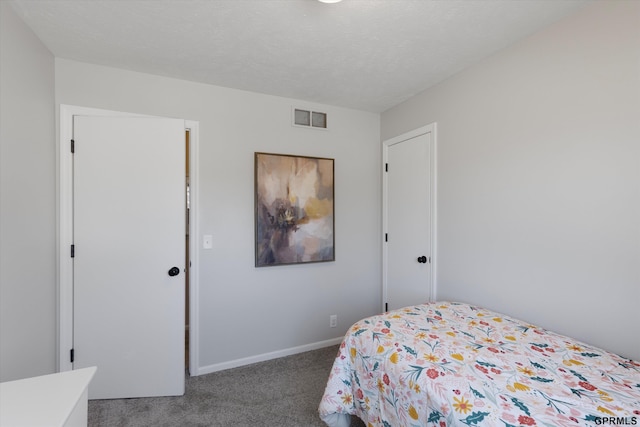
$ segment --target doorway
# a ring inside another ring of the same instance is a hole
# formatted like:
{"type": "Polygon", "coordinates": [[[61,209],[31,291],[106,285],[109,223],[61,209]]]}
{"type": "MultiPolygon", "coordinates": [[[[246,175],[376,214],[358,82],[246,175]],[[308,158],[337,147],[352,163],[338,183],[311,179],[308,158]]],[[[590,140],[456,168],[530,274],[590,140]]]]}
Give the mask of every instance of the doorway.
{"type": "MultiPolygon", "coordinates": [[[[73,263],[68,251],[73,241],[73,158],[69,149],[69,143],[73,136],[73,127],[74,117],[83,116],[150,117],[111,111],[64,105],[60,105],[60,139],[58,144],[59,160],[59,236],[58,249],[59,271],[59,319],[58,338],[59,342],[58,367],[60,372],[74,369],[73,357],[74,339],[74,308],[73,263]]],[[[197,235],[197,211],[196,207],[197,181],[198,122],[184,121],[183,135],[185,160],[185,170],[188,170],[188,185],[189,197],[185,198],[182,210],[185,216],[186,227],[182,233],[185,245],[183,261],[179,261],[180,265],[184,262],[184,276],[180,275],[183,283],[184,313],[181,327],[183,338],[180,348],[185,358],[181,369],[184,374],[186,365],[188,374],[197,374],[198,359],[197,348],[197,313],[198,277],[197,272],[190,270],[190,266],[197,265],[198,251],[195,238],[189,238],[197,235]]]]}
{"type": "Polygon", "coordinates": [[[436,127],[434,123],[383,142],[383,308],[383,312],[430,301],[435,298],[436,198],[436,127]]]}
{"type": "Polygon", "coordinates": [[[190,129],[186,129],[185,132],[185,284],[185,369],[188,375],[189,371],[189,325],[190,321],[189,316],[190,303],[189,296],[190,257],[190,227],[189,223],[190,215],[190,200],[191,196],[190,191],[190,141],[191,133],[190,129]]]}

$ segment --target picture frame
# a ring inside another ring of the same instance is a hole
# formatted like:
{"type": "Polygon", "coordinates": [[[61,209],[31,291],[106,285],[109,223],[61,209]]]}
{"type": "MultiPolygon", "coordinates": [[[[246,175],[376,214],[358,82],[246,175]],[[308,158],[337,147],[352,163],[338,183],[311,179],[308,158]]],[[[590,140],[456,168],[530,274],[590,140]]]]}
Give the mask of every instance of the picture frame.
{"type": "Polygon", "coordinates": [[[335,261],[335,218],[334,159],[328,158],[255,152],[255,191],[255,266],[259,267],[335,261]]]}

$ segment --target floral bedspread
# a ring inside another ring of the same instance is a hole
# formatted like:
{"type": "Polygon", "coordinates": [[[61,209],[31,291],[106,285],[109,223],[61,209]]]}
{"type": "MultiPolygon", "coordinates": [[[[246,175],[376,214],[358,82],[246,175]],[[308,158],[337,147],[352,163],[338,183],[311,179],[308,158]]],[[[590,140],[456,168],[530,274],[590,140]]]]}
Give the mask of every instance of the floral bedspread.
{"type": "Polygon", "coordinates": [[[320,415],[325,421],[335,414],[355,414],[369,426],[530,426],[591,426],[611,424],[640,425],[640,363],[619,356],[492,311],[460,303],[436,302],[393,311],[361,320],[352,327],[343,340],[333,366],[319,409],[320,415]]]}

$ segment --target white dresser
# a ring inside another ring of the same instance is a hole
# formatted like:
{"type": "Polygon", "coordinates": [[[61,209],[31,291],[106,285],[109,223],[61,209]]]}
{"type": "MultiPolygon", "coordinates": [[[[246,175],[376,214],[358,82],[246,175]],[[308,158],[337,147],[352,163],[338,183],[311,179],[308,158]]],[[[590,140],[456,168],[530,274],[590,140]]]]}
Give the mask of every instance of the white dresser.
{"type": "Polygon", "coordinates": [[[68,427],[87,426],[88,405],[87,398],[88,386],[96,371],[95,366],[66,372],[0,383],[0,427],[68,427]]]}

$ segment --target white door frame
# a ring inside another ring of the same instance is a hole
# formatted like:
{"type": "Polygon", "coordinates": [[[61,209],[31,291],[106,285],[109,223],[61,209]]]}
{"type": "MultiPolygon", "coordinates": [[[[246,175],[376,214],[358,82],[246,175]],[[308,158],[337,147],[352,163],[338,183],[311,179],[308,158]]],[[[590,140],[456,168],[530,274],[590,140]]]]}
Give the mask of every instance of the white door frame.
{"type": "Polygon", "coordinates": [[[382,231],[383,240],[382,249],[382,312],[386,310],[385,304],[388,296],[388,251],[387,246],[384,241],[384,237],[388,229],[388,175],[384,173],[388,158],[389,147],[400,142],[425,134],[431,133],[430,163],[430,197],[431,221],[430,225],[431,239],[431,286],[429,292],[429,301],[434,301],[437,296],[436,276],[437,256],[437,191],[437,125],[435,122],[430,124],[403,134],[383,141],[382,146],[383,151],[382,156],[383,184],[382,205],[383,212],[382,231]]]}
{"type": "MultiPolygon", "coordinates": [[[[70,360],[70,351],[73,347],[73,262],[69,252],[73,241],[73,162],[69,143],[73,138],[73,115],[96,116],[149,117],[152,116],[61,104],[59,116],[60,123],[59,138],[57,142],[58,164],[57,184],[58,204],[58,248],[57,252],[58,272],[57,282],[58,296],[58,350],[57,361],[59,372],[73,370],[73,365],[70,360]]],[[[190,143],[189,156],[190,172],[189,251],[190,256],[189,279],[189,365],[191,372],[197,372],[199,368],[198,311],[199,277],[198,271],[199,251],[198,207],[199,173],[198,167],[199,139],[199,122],[195,121],[185,120],[185,128],[190,130],[190,143]]]]}

